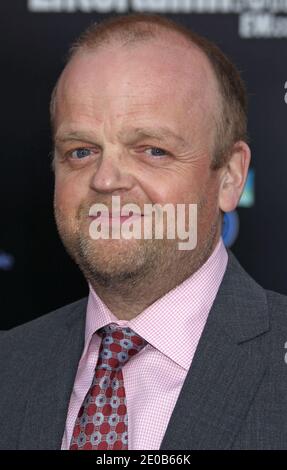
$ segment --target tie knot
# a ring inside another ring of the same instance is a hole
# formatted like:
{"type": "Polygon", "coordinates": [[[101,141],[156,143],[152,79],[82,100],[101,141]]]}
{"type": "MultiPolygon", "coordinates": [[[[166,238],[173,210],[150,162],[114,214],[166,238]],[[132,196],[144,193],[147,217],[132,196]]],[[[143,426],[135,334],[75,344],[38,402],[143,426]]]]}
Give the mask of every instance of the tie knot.
{"type": "Polygon", "coordinates": [[[98,333],[102,338],[97,367],[110,370],[116,370],[122,367],[129,359],[140,351],[147,343],[144,339],[128,327],[120,327],[114,324],[110,324],[100,329],[98,333]]]}

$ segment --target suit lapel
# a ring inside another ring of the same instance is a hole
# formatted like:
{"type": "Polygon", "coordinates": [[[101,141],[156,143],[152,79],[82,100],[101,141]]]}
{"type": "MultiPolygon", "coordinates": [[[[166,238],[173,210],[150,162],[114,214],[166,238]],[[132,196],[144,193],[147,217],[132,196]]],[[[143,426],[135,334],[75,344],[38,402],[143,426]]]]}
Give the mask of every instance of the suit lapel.
{"type": "Polygon", "coordinates": [[[47,359],[42,371],[37,371],[36,378],[31,384],[31,388],[28,394],[29,398],[26,407],[25,416],[19,441],[19,449],[32,449],[37,450],[56,449],[60,449],[66,421],[68,406],[78,365],[83,348],[84,342],[84,336],[86,305],[86,300],[79,304],[73,312],[69,312],[65,325],[58,329],[49,344],[49,350],[46,351],[47,359]]]}
{"type": "Polygon", "coordinates": [[[238,432],[266,369],[268,336],[262,333],[268,331],[268,313],[265,292],[242,269],[231,253],[229,253],[229,262],[224,278],[209,316],[192,363],[174,410],[161,445],[161,450],[172,449],[225,449],[230,448],[238,432]]]}

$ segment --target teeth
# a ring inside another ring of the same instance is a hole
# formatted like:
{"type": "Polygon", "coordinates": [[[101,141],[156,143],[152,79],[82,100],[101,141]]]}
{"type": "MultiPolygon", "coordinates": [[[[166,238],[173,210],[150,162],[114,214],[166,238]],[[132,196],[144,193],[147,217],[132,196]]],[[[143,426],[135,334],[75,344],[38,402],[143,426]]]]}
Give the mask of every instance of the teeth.
{"type": "Polygon", "coordinates": [[[89,216],[94,216],[92,217],[100,216],[104,216],[108,217],[110,215],[104,211],[99,211],[101,210],[91,208],[89,211],[89,216]]]}
{"type": "Polygon", "coordinates": [[[125,215],[120,214],[108,213],[102,212],[98,210],[92,210],[92,207],[89,212],[89,216],[95,217],[98,216],[114,218],[125,217],[130,217],[135,216],[139,217],[142,215],[140,214],[123,214],[125,215]]]}
{"type": "Polygon", "coordinates": [[[98,216],[116,218],[121,217],[142,216],[142,214],[140,213],[132,213],[132,211],[131,211],[127,214],[122,214],[119,212],[112,212],[108,211],[105,209],[103,207],[102,211],[101,208],[97,207],[97,204],[94,205],[89,208],[89,214],[87,215],[94,217],[98,216]]]}

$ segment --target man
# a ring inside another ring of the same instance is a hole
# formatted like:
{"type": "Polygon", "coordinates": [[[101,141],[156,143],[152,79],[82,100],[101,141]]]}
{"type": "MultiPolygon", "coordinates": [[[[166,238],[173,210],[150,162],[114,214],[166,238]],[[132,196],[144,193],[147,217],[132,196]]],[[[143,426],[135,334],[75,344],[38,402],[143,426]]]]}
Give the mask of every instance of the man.
{"type": "Polygon", "coordinates": [[[287,340],[286,297],[264,290],[253,281],[224,247],[220,237],[223,212],[235,210],[245,183],[250,157],[246,134],[246,97],[242,81],[234,66],[213,44],[166,19],[155,15],[130,15],[108,20],[87,30],[73,47],[67,64],[58,81],[52,96],[51,113],[55,145],[53,165],[55,172],[55,214],[59,233],[67,250],[81,269],[90,287],[89,297],[62,308],[27,324],[2,333],[0,362],[1,384],[0,427],[0,448],[8,449],[287,449],[287,418],[286,409],[287,369],[284,346],[287,340]],[[197,238],[192,249],[179,249],[179,236],[168,238],[169,223],[165,218],[163,238],[154,237],[159,220],[152,226],[152,237],[145,238],[142,228],[149,218],[145,206],[185,205],[187,216],[190,205],[197,206],[197,238]],[[129,218],[113,211],[113,199],[119,197],[120,205],[137,204],[136,219],[142,223],[139,237],[95,237],[92,228],[99,220],[96,204],[108,207],[108,214],[100,216],[101,224],[110,231],[117,223],[120,228],[129,218]]]}

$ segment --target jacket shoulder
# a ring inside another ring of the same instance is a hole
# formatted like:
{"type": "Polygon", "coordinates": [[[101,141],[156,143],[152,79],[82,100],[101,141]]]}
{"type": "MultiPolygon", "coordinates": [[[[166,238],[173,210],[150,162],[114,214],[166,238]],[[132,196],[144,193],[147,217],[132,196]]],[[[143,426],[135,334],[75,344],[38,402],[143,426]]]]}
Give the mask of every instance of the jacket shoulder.
{"type": "Polygon", "coordinates": [[[56,330],[60,331],[61,330],[68,327],[74,323],[83,319],[86,309],[88,297],[86,297],[56,309],[35,319],[5,331],[0,331],[0,342],[6,341],[15,345],[16,341],[18,345],[27,346],[40,342],[44,339],[54,335],[56,330]]]}
{"type": "Polygon", "coordinates": [[[286,342],[287,340],[287,296],[270,290],[265,290],[268,304],[270,319],[273,326],[277,325],[277,327],[286,331],[286,342]]]}

